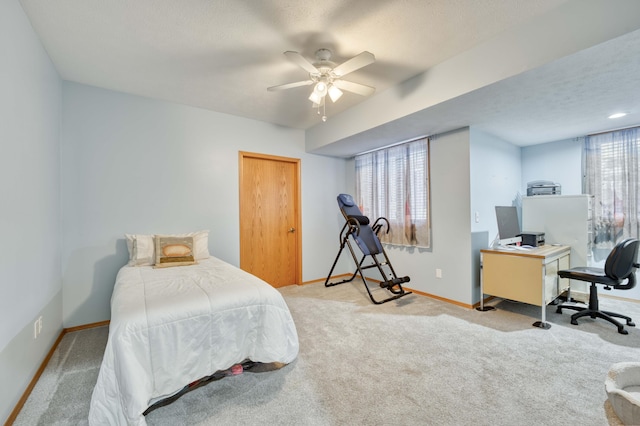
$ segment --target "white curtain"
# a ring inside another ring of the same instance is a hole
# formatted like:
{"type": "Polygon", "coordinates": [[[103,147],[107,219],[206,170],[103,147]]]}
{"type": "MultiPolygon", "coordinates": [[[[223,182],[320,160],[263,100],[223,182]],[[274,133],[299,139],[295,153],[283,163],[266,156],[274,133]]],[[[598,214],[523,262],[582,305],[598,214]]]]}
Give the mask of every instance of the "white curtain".
{"type": "Polygon", "coordinates": [[[386,243],[407,246],[430,247],[429,190],[429,173],[428,140],[427,138],[356,156],[356,199],[362,212],[373,222],[379,217],[385,217],[389,221],[391,230],[388,234],[381,232],[379,236],[381,241],[386,243]]]}
{"type": "Polygon", "coordinates": [[[589,136],[585,140],[584,150],[585,170],[584,193],[594,195],[594,241],[596,248],[610,249],[618,242],[628,237],[638,238],[640,234],[639,220],[640,202],[640,183],[638,170],[640,166],[640,135],[639,128],[633,128],[589,136]]]}

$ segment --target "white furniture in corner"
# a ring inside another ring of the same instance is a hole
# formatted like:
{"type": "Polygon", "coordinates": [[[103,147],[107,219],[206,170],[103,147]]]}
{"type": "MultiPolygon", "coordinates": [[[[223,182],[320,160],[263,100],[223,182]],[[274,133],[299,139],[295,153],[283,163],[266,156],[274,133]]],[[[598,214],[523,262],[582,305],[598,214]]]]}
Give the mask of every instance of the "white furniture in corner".
{"type": "MultiPolygon", "coordinates": [[[[522,232],[545,232],[545,245],[558,244],[571,246],[570,267],[583,266],[592,266],[593,216],[592,212],[593,196],[589,195],[540,195],[534,196],[522,197],[522,232]]],[[[589,294],[588,283],[570,280],[571,297],[583,301],[588,301],[589,294]]]]}

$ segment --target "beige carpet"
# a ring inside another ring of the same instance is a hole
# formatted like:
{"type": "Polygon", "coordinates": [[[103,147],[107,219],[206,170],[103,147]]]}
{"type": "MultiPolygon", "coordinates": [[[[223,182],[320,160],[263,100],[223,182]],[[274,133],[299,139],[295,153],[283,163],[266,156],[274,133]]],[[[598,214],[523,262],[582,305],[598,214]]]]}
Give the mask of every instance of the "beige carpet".
{"type": "MultiPolygon", "coordinates": [[[[606,402],[604,379],[611,363],[640,360],[640,330],[630,327],[628,336],[618,335],[616,328],[602,320],[582,319],[579,326],[569,324],[570,313],[556,314],[553,306],[547,307],[547,320],[553,324],[549,331],[530,326],[540,315],[540,308],[507,301],[499,301],[497,311],[479,312],[414,294],[384,305],[372,305],[359,282],[328,288],[319,283],[300,287],[292,286],[281,289],[294,316],[300,339],[300,354],[295,362],[278,371],[255,374],[247,373],[208,384],[149,414],[146,421],[151,425],[462,425],[596,425],[619,424],[606,402]]],[[[105,327],[67,334],[15,423],[19,425],[86,424],[91,392],[96,379],[107,334],[105,327]]],[[[601,308],[629,314],[640,323],[640,304],[602,298],[601,308]]]]}

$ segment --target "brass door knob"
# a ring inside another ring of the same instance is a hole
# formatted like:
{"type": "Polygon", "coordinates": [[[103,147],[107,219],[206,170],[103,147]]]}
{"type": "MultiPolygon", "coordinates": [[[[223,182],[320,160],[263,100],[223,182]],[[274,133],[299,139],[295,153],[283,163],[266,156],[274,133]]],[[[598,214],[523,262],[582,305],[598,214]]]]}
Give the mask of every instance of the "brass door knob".
{"type": "Polygon", "coordinates": [[[293,227],[291,227],[288,231],[289,233],[293,233],[295,232],[295,228],[293,227]]]}

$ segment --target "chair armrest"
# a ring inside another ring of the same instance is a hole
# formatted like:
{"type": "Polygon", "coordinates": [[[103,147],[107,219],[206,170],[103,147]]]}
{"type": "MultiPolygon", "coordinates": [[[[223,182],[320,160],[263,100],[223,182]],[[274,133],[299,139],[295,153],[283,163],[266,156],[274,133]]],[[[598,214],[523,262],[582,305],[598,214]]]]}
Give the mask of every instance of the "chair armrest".
{"type": "Polygon", "coordinates": [[[383,223],[379,223],[383,221],[386,225],[386,232],[384,233],[388,234],[390,230],[390,226],[389,222],[386,218],[381,216],[381,217],[377,218],[372,228],[377,236],[379,232],[382,227],[383,227],[383,223]]]}
{"type": "Polygon", "coordinates": [[[613,286],[613,288],[622,290],[626,290],[634,288],[636,284],[636,279],[635,274],[633,271],[627,278],[627,283],[625,284],[617,284],[613,286]]]}

